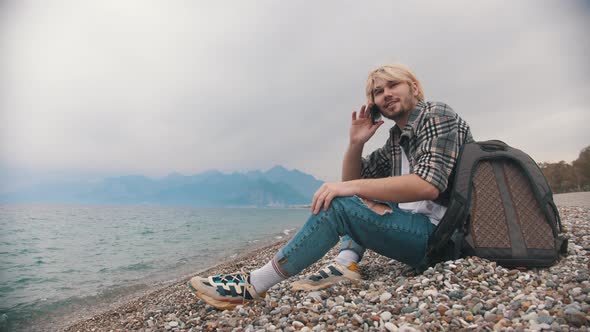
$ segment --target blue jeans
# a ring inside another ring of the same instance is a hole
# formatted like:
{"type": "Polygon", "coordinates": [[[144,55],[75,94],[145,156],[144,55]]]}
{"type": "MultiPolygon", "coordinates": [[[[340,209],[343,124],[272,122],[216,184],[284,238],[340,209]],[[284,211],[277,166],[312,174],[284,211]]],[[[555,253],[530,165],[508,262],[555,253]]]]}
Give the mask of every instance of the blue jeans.
{"type": "Polygon", "coordinates": [[[316,215],[312,214],[302,228],[274,257],[274,264],[280,271],[286,277],[295,275],[321,258],[342,238],[342,249],[354,250],[361,258],[366,248],[416,268],[426,263],[425,255],[429,237],[435,228],[428,218],[421,214],[413,214],[399,209],[396,204],[390,203],[392,211],[381,215],[374,211],[362,202],[358,196],[352,197],[338,197],[332,201],[327,211],[322,210],[316,215]]]}

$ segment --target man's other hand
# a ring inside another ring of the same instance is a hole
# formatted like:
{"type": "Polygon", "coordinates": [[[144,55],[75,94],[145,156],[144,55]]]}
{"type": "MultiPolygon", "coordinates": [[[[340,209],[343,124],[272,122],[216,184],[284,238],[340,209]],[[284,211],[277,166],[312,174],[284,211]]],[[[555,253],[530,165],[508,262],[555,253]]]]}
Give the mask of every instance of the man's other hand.
{"type": "Polygon", "coordinates": [[[364,144],[374,135],[376,131],[385,121],[380,121],[375,124],[372,123],[370,112],[370,107],[374,104],[370,103],[370,104],[362,106],[357,117],[357,113],[355,110],[352,114],[352,121],[350,129],[350,144],[364,144]]]}
{"type": "Polygon", "coordinates": [[[344,197],[353,196],[357,194],[358,188],[356,188],[354,181],[348,181],[346,182],[342,182],[324,183],[314,194],[311,206],[311,210],[313,214],[318,214],[323,205],[325,211],[327,211],[332,200],[336,197],[344,197]]]}

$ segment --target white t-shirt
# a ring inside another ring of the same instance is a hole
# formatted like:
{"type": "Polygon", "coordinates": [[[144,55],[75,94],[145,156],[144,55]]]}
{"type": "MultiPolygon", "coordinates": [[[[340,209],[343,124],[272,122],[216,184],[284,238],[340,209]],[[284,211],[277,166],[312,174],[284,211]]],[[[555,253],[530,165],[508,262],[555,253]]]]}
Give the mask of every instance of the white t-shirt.
{"type": "MultiPolygon", "coordinates": [[[[429,218],[434,225],[438,225],[438,224],[446,212],[447,208],[432,201],[427,200],[413,202],[399,203],[398,205],[400,209],[413,213],[419,213],[423,214],[429,218]]],[[[409,163],[406,154],[402,148],[402,162],[401,173],[402,175],[409,174],[409,163]]]]}

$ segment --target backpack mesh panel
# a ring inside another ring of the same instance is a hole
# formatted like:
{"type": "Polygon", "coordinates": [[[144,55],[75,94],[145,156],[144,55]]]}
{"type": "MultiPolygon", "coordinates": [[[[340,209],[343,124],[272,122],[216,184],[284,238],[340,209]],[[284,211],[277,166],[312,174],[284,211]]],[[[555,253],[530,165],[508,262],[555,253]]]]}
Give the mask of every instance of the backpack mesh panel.
{"type": "Polygon", "coordinates": [[[518,166],[512,163],[504,163],[503,168],[505,177],[513,204],[515,208],[518,222],[520,226],[525,242],[526,248],[543,249],[554,249],[554,242],[552,230],[534,195],[529,182],[518,166]]]}
{"type": "Polygon", "coordinates": [[[471,233],[476,247],[497,248],[510,248],[510,241],[508,233],[508,228],[503,204],[498,186],[496,182],[494,173],[491,162],[484,161],[479,163],[475,172],[473,180],[474,189],[473,192],[473,206],[471,224],[471,233]]]}

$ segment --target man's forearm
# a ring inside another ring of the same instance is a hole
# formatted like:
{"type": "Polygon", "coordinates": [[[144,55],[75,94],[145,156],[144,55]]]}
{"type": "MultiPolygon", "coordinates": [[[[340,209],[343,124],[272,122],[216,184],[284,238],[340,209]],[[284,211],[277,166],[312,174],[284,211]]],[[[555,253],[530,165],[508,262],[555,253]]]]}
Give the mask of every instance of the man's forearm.
{"type": "Polygon", "coordinates": [[[343,163],[342,176],[342,181],[346,181],[358,179],[361,177],[361,161],[364,144],[354,144],[350,143],[344,157],[343,163]]]}
{"type": "Polygon", "coordinates": [[[375,179],[358,179],[349,182],[355,187],[356,195],[365,198],[383,201],[394,202],[399,203],[426,200],[434,200],[439,194],[438,189],[415,174],[413,174],[399,176],[375,179]]]}

